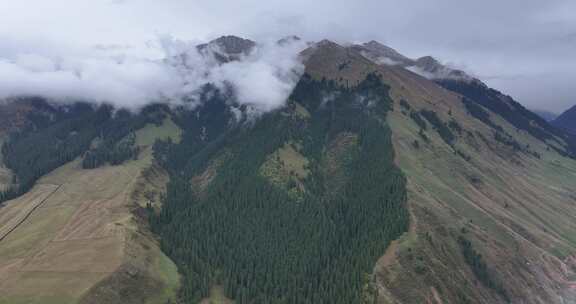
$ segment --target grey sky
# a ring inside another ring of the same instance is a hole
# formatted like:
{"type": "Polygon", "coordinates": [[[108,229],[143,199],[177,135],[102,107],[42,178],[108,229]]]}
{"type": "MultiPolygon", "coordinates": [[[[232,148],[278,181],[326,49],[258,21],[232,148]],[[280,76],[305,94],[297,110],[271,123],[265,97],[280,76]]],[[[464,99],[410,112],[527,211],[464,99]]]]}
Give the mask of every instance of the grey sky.
{"type": "Polygon", "coordinates": [[[328,38],[343,42],[378,40],[411,57],[430,55],[470,72],[530,107],[559,112],[576,103],[576,0],[497,0],[474,1],[450,0],[292,0],[288,1],[262,0],[162,0],[17,0],[2,0],[0,4],[2,23],[0,30],[0,41],[11,41],[0,45],[0,54],[19,52],[34,53],[36,48],[56,52],[95,45],[110,46],[138,55],[150,52],[143,47],[159,35],[168,34],[184,40],[204,40],[224,34],[233,34],[259,39],[294,34],[310,40],[328,38]]]}

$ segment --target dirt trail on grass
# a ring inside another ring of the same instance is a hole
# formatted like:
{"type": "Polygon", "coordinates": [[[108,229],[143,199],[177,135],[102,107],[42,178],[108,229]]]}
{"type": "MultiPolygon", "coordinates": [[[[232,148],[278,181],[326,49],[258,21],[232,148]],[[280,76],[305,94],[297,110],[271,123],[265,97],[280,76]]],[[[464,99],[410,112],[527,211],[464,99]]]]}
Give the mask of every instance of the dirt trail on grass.
{"type": "MultiPolygon", "coordinates": [[[[138,159],[128,161],[118,166],[105,166],[88,170],[82,169],[79,158],[60,167],[40,179],[31,190],[15,199],[4,203],[0,211],[0,304],[76,304],[84,300],[91,303],[149,303],[148,299],[158,299],[157,303],[165,303],[168,297],[173,298],[178,285],[178,277],[176,268],[169,259],[162,254],[155,241],[141,226],[134,212],[137,205],[133,194],[143,171],[152,164],[152,148],[143,148],[138,159]],[[141,302],[123,301],[137,295],[141,302]],[[149,282],[146,286],[137,284],[141,281],[149,282]]],[[[138,130],[137,140],[146,135],[152,142],[159,130],[153,126],[138,130]]]]}
{"type": "Polygon", "coordinates": [[[7,203],[0,213],[0,223],[4,224],[0,229],[0,303],[75,303],[86,290],[114,272],[122,265],[125,255],[125,243],[131,216],[128,197],[140,168],[138,162],[132,162],[120,167],[106,167],[90,170],[81,170],[77,161],[63,166],[40,180],[38,184],[25,195],[7,203]]]}
{"type": "Polygon", "coordinates": [[[407,234],[410,235],[414,235],[416,232],[417,220],[413,213],[412,209],[409,202],[407,202],[408,206],[409,214],[409,227],[408,232],[404,234],[398,239],[392,241],[386,250],[385,254],[379,259],[378,264],[379,268],[385,268],[391,266],[396,260],[396,255],[399,243],[403,236],[407,234]]]}
{"type": "Polygon", "coordinates": [[[379,262],[379,266],[383,268],[389,267],[391,265],[395,262],[396,254],[397,249],[399,240],[395,240],[390,243],[384,255],[380,258],[379,262]]]}
{"type": "Polygon", "coordinates": [[[442,301],[438,292],[435,287],[431,287],[431,291],[432,297],[434,301],[433,303],[436,304],[444,304],[444,302],[442,301]]]}
{"type": "Polygon", "coordinates": [[[387,248],[383,256],[380,257],[377,262],[374,269],[374,273],[376,281],[376,285],[378,292],[378,298],[385,303],[400,303],[390,291],[386,285],[381,279],[378,274],[385,272],[389,268],[393,267],[397,262],[397,255],[400,243],[407,237],[413,236],[416,234],[417,220],[410,205],[410,199],[408,199],[407,204],[409,215],[409,226],[408,231],[399,238],[391,242],[387,248]]]}
{"type": "Polygon", "coordinates": [[[58,184],[57,187],[45,197],[36,204],[33,205],[31,209],[26,211],[18,218],[14,221],[5,226],[0,228],[0,243],[11,233],[15,230],[27,220],[31,215],[35,211],[40,207],[56,192],[63,186],[58,184]]]}

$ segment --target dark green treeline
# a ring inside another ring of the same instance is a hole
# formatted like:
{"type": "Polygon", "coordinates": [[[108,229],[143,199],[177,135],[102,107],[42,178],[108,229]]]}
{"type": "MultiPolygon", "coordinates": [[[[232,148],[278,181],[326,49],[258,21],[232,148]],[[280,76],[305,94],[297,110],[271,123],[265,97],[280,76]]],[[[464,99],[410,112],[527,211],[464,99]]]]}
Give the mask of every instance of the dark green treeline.
{"type": "Polygon", "coordinates": [[[134,114],[124,110],[116,110],[108,105],[95,106],[87,103],[80,102],[62,106],[52,106],[42,99],[34,98],[36,110],[28,114],[25,127],[10,134],[7,141],[2,145],[2,151],[4,164],[13,171],[12,187],[0,193],[0,202],[15,198],[31,189],[36,181],[42,176],[78,157],[82,157],[82,167],[86,169],[94,168],[107,164],[117,165],[129,159],[137,157],[138,149],[134,144],[134,131],[142,127],[147,123],[160,123],[164,116],[162,107],[155,105],[148,106],[139,113],[134,114]]]}
{"type": "Polygon", "coordinates": [[[149,208],[152,229],[161,237],[161,248],[176,262],[183,276],[181,298],[184,303],[196,303],[207,294],[212,285],[223,285],[227,296],[239,303],[361,303],[365,301],[366,278],[391,241],[407,230],[409,220],[406,205],[406,180],[393,161],[394,156],[390,131],[386,123],[386,113],[393,107],[387,88],[377,75],[369,75],[366,80],[352,88],[344,88],[328,81],[316,81],[305,75],[294,90],[288,108],[265,114],[257,119],[237,121],[226,103],[228,98],[212,88],[207,88],[201,107],[193,111],[174,111],[174,119],[183,129],[183,140],[178,145],[168,141],[158,141],[154,148],[155,157],[169,172],[170,180],[162,209],[159,215],[149,208]],[[308,159],[309,174],[302,182],[305,190],[297,197],[260,175],[260,168],[270,154],[286,143],[299,143],[301,154],[308,159]],[[355,134],[358,142],[347,151],[346,160],[336,164],[327,161],[327,156],[341,134],[355,134]],[[190,178],[205,170],[216,158],[221,159],[216,176],[203,193],[192,192],[190,178]],[[295,102],[306,108],[312,117],[304,118],[294,114],[295,102]],[[342,174],[326,174],[328,165],[338,167],[342,174]]]}

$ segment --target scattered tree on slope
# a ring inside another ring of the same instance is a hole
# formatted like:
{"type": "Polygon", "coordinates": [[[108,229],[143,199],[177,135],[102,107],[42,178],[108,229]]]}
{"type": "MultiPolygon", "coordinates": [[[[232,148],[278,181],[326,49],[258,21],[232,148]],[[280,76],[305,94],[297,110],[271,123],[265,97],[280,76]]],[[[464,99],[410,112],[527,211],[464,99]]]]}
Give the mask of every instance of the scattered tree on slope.
{"type": "Polygon", "coordinates": [[[472,243],[468,240],[461,236],[459,236],[458,241],[462,251],[465,260],[478,280],[485,286],[495,291],[508,301],[509,301],[508,296],[506,291],[503,287],[501,283],[497,282],[495,278],[491,275],[489,270],[481,255],[472,247],[472,243]]]}

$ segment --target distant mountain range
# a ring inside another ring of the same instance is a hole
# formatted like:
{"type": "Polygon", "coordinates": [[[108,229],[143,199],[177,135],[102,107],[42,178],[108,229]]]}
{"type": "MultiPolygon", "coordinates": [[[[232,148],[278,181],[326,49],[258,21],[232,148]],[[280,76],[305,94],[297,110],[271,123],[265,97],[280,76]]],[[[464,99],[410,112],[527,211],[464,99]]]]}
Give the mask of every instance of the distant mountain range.
{"type": "Polygon", "coordinates": [[[559,115],[555,113],[548,111],[542,110],[538,110],[534,109],[533,112],[541,117],[547,121],[550,122],[556,119],[559,115]]]}
{"type": "Polygon", "coordinates": [[[562,128],[574,134],[576,134],[576,106],[573,106],[573,107],[569,109],[552,121],[552,124],[560,128],[562,128]]]}

